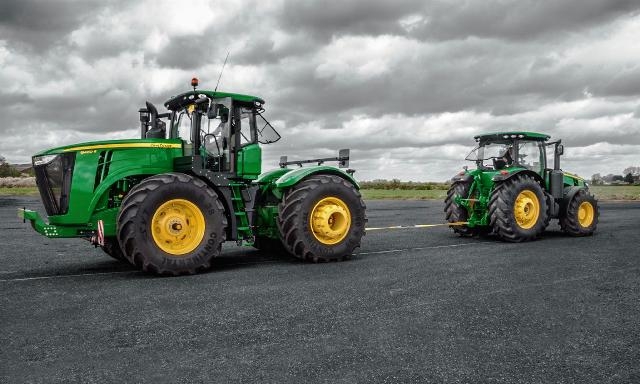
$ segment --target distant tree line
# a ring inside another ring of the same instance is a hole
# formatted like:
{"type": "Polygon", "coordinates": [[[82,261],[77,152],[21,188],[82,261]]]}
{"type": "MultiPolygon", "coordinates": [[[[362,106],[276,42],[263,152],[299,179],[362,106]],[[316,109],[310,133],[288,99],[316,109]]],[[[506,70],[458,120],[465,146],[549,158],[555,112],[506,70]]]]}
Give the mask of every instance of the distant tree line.
{"type": "Polygon", "coordinates": [[[598,173],[591,176],[591,181],[592,185],[619,184],[640,184],[640,166],[630,166],[623,170],[622,174],[608,174],[604,176],[598,173]]]}
{"type": "Polygon", "coordinates": [[[29,165],[25,164],[17,166],[11,164],[7,162],[4,156],[0,155],[0,178],[14,177],[35,176],[34,171],[30,164],[29,165]]]}
{"type": "Polygon", "coordinates": [[[14,167],[9,164],[4,156],[0,155],[0,177],[19,177],[21,173],[14,167]]]}
{"type": "Polygon", "coordinates": [[[388,180],[382,179],[375,179],[377,180],[359,182],[360,187],[363,189],[377,189],[392,190],[396,189],[407,190],[447,190],[449,187],[449,183],[427,182],[411,182],[413,181],[404,182],[397,179],[388,180]]]}

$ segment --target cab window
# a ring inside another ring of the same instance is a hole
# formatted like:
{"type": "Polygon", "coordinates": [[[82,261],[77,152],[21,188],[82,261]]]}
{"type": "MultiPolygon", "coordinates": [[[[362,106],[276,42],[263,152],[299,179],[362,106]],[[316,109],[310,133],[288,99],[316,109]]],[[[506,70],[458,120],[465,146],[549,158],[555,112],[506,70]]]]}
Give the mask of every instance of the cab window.
{"type": "Polygon", "coordinates": [[[243,146],[257,142],[256,141],[255,116],[252,109],[244,107],[239,108],[240,126],[240,142],[241,146],[243,146]]]}
{"type": "Polygon", "coordinates": [[[188,143],[192,143],[193,141],[191,135],[191,115],[185,111],[184,111],[179,114],[178,120],[176,126],[176,135],[183,140],[188,143]]]}
{"type": "Polygon", "coordinates": [[[539,173],[542,171],[541,153],[540,147],[540,143],[535,141],[523,141],[519,143],[518,150],[518,163],[523,166],[529,169],[539,173]]]}

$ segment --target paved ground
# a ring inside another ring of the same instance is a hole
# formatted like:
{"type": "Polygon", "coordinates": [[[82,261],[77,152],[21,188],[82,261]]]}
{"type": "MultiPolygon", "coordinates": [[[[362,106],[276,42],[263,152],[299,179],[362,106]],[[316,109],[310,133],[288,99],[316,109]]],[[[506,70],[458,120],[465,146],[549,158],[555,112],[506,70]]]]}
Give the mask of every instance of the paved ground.
{"type": "MultiPolygon", "coordinates": [[[[467,239],[455,237],[447,227],[370,231],[353,261],[313,265],[245,248],[230,247],[211,273],[179,278],[155,278],[136,272],[80,240],[50,240],[39,236],[15,217],[17,206],[40,208],[37,199],[0,197],[0,382],[30,382],[293,382],[365,383],[382,382],[574,382],[579,383],[640,382],[640,203],[602,203],[599,231],[590,238],[568,238],[554,224],[543,240],[522,244],[506,244],[491,238],[467,239]]],[[[444,218],[440,201],[369,202],[369,227],[439,223],[444,218]]]]}

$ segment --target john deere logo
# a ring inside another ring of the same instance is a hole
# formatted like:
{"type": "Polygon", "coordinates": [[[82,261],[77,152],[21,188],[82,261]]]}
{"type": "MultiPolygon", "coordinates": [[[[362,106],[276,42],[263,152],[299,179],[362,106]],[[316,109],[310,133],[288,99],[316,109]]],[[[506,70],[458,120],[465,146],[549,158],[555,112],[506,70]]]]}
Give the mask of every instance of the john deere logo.
{"type": "Polygon", "coordinates": [[[174,148],[175,146],[174,144],[170,144],[156,143],[152,143],[150,146],[150,147],[155,148],[174,148]]]}

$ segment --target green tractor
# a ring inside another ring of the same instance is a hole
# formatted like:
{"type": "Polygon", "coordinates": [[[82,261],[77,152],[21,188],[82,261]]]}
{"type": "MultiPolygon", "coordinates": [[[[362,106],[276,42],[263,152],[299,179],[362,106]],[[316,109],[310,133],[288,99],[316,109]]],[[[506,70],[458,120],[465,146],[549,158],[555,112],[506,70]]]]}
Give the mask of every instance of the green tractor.
{"type": "Polygon", "coordinates": [[[588,186],[583,179],[560,169],[560,159],[564,149],[560,141],[549,142],[550,135],[527,132],[504,132],[479,135],[474,138],[479,144],[465,159],[476,162],[476,169],[469,170],[467,167],[452,179],[452,184],[445,199],[446,218],[455,233],[465,236],[492,232],[505,241],[514,242],[533,240],[543,233],[552,218],[558,219],[562,230],[571,236],[584,236],[594,234],[598,219],[598,207],[596,199],[590,194],[588,186]],[[547,154],[553,157],[553,168],[548,167],[547,154]]]}
{"type": "Polygon", "coordinates": [[[33,164],[41,197],[48,216],[48,223],[35,211],[21,209],[19,213],[37,232],[51,238],[85,238],[114,258],[125,260],[144,271],[166,275],[192,274],[210,268],[214,257],[220,255],[222,242],[234,241],[261,249],[283,250],[300,259],[314,262],[343,260],[351,255],[365,233],[365,207],[351,169],[347,169],[349,161],[349,150],[340,150],[339,157],[289,162],[282,156],[279,168],[262,173],[260,144],[270,144],[280,139],[280,135],[262,115],[264,100],[254,96],[196,89],[198,81],[194,78],[191,84],[194,89],[171,98],[164,105],[168,111],[162,114],[149,102],[140,110],[141,138],[84,143],[46,150],[33,156],[33,164]],[[339,167],[324,165],[326,161],[338,161],[339,167]],[[303,163],[318,163],[312,166],[302,167],[303,163]]]}

